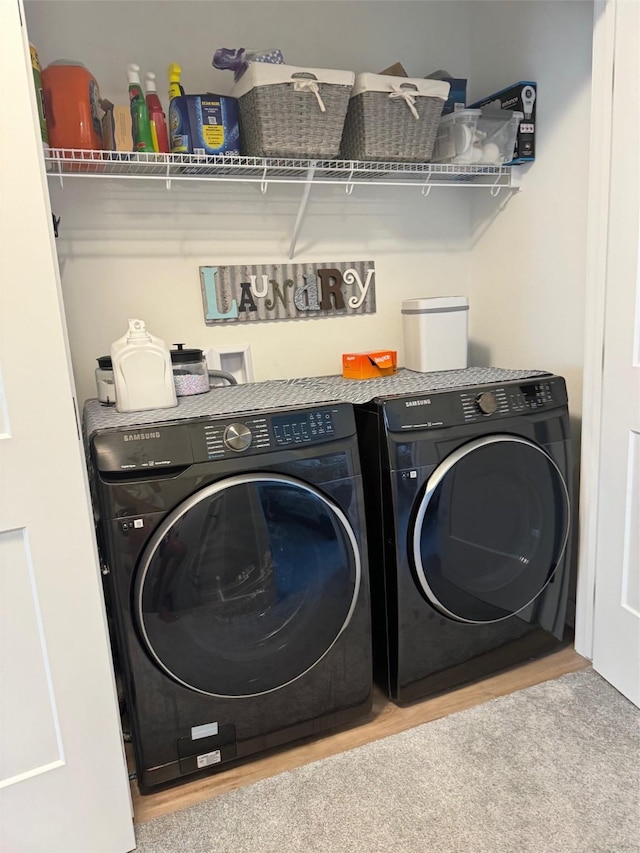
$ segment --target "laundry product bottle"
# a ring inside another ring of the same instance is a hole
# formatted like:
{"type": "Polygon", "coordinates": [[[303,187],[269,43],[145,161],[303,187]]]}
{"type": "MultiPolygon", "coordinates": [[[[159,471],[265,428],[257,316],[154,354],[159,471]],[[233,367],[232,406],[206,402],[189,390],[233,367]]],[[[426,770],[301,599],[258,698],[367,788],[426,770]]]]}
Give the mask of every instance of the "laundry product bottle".
{"type": "Polygon", "coordinates": [[[145,77],[146,95],[146,99],[151,125],[151,129],[155,151],[162,153],[169,153],[169,147],[166,120],[164,112],[157,92],[156,83],[156,75],[152,72],[147,72],[145,77]]]}
{"type": "Polygon", "coordinates": [[[191,152],[191,133],[187,102],[184,89],[181,83],[181,66],[176,63],[170,63],[167,69],[169,80],[169,144],[171,153],[184,154],[191,152]]]}
{"type": "Polygon", "coordinates": [[[167,69],[169,80],[169,96],[170,100],[176,97],[184,96],[185,92],[183,87],[181,84],[181,74],[182,70],[181,66],[176,63],[170,63],[167,69]]]}
{"type": "Polygon", "coordinates": [[[111,344],[111,355],[115,385],[116,407],[119,412],[143,411],[157,409],[175,407],[177,403],[170,353],[164,341],[148,333],[144,320],[129,319],[127,333],[111,344]]]}
{"type": "Polygon", "coordinates": [[[42,71],[41,79],[43,91],[43,99],[50,147],[58,149],[102,150],[103,146],[101,121],[103,114],[99,89],[97,81],[85,66],[79,62],[68,60],[55,60],[42,71]]]}
{"type": "Polygon", "coordinates": [[[137,64],[128,64],[127,73],[129,85],[129,94],[132,123],[133,150],[137,152],[154,152],[154,148],[149,113],[139,76],[140,68],[137,64]]]}

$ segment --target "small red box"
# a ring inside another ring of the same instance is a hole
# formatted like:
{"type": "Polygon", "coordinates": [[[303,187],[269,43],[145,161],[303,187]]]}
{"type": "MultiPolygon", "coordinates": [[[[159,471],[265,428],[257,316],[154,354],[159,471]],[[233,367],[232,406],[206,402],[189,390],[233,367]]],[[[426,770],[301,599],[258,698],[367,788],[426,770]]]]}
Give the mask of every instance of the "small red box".
{"type": "Polygon", "coordinates": [[[381,350],[359,353],[348,353],[342,355],[342,377],[350,379],[360,379],[378,378],[382,376],[391,375],[397,373],[397,352],[390,350],[381,350]]]}

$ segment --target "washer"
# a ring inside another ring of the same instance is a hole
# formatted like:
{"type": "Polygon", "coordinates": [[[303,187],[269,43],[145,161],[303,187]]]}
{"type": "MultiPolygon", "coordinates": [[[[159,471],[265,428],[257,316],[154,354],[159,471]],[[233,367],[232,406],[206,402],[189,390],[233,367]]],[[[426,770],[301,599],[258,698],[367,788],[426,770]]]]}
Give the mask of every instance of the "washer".
{"type": "Polygon", "coordinates": [[[261,401],[278,399],[272,389],[246,386],[212,391],[205,401],[187,397],[176,410],[122,415],[89,400],[83,413],[93,497],[113,642],[130,722],[139,785],[143,791],[348,722],[371,710],[372,683],[370,610],[362,487],[353,406],[340,402],[272,410],[258,408],[261,401]],[[235,408],[243,413],[219,414],[235,408]]]}
{"type": "MultiPolygon", "coordinates": [[[[569,579],[568,548],[571,519],[571,452],[566,389],[563,378],[549,374],[469,385],[471,371],[453,371],[447,385],[459,381],[461,387],[428,391],[429,373],[413,385],[422,390],[380,397],[356,408],[365,487],[372,586],[375,678],[394,701],[402,703],[473,680],[557,647],[564,634],[569,579]]],[[[485,371],[500,380],[502,371],[485,371]]]]}

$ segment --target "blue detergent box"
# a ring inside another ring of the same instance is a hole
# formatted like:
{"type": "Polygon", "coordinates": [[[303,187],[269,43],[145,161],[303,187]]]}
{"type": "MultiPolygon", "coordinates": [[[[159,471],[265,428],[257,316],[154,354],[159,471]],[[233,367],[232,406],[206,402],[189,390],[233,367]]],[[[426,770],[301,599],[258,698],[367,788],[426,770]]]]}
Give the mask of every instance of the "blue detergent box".
{"type": "Polygon", "coordinates": [[[190,95],[180,96],[171,100],[169,110],[170,141],[172,153],[208,155],[240,155],[240,146],[237,99],[210,93],[199,95],[190,95]]]}
{"type": "Polygon", "coordinates": [[[453,112],[457,109],[466,107],[467,87],[467,79],[453,77],[443,70],[440,70],[427,75],[426,79],[434,79],[448,82],[450,85],[449,95],[444,105],[442,112],[443,116],[453,112]]]}

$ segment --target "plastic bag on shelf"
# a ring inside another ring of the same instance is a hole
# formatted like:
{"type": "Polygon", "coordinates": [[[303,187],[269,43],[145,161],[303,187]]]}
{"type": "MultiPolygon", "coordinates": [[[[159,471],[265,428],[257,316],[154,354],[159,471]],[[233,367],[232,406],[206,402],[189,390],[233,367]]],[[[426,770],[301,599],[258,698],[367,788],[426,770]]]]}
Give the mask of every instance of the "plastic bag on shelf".
{"type": "Polygon", "coordinates": [[[234,70],[234,82],[238,81],[246,71],[250,62],[259,62],[273,64],[284,64],[284,56],[279,49],[218,48],[215,52],[212,61],[213,67],[222,70],[234,70]]]}

